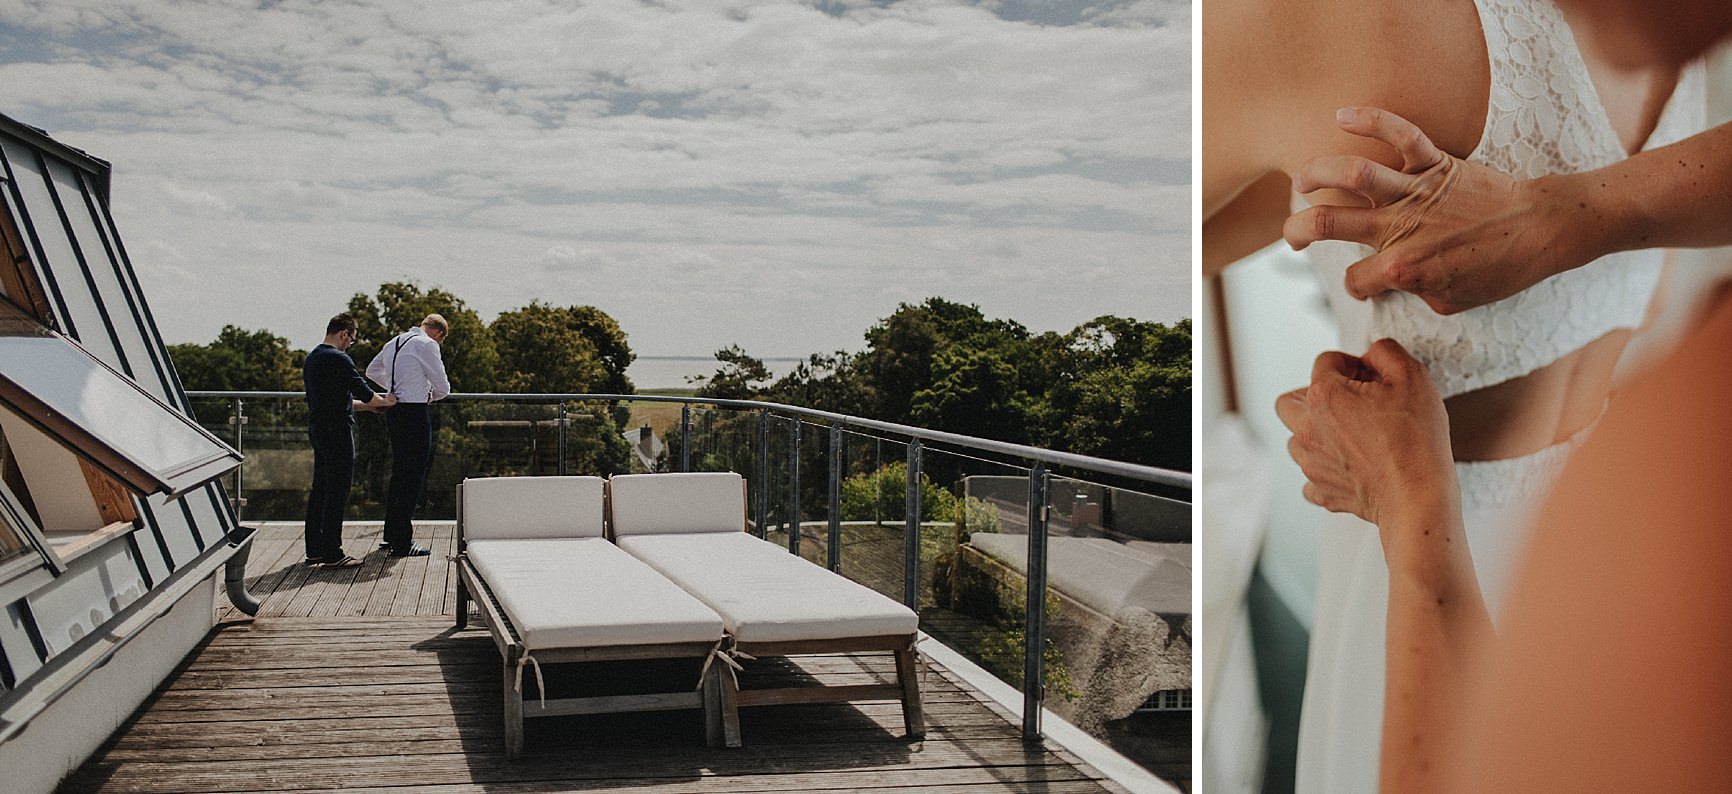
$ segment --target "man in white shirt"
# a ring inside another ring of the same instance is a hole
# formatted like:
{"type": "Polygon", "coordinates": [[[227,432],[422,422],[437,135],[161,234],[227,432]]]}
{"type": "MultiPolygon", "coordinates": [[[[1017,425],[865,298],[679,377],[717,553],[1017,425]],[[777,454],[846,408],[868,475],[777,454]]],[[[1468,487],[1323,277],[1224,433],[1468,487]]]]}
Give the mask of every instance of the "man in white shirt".
{"type": "Polygon", "coordinates": [[[439,314],[428,314],[421,324],[393,338],[368,365],[366,375],[398,399],[396,405],[385,413],[393,457],[392,473],[387,492],[382,546],[394,557],[424,556],[430,554],[428,547],[413,543],[411,518],[423,495],[432,449],[429,403],[446,397],[451,389],[441,358],[441,346],[449,331],[449,323],[439,314]]]}

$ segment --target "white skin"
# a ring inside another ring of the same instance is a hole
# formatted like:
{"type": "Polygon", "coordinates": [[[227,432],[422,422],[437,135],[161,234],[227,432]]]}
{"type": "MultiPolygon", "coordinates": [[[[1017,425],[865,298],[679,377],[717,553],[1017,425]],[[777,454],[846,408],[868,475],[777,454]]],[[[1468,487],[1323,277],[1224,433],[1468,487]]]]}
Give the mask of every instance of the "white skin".
{"type": "MultiPolygon", "coordinates": [[[[1203,253],[1205,275],[1281,237],[1291,190],[1297,181],[1314,203],[1374,210],[1365,194],[1320,183],[1328,176],[1313,160],[1376,163],[1373,178],[1402,173],[1428,185],[1429,177],[1404,172],[1436,164],[1434,160],[1404,161],[1395,147],[1335,123],[1340,108],[1385,108],[1429,131],[1428,146],[1459,159],[1476,147],[1484,127],[1490,79],[1479,19],[1471,0],[1445,0],[1424,4],[1393,4],[1376,0],[1301,0],[1272,4],[1258,0],[1203,0],[1203,70],[1208,89],[1203,98],[1203,253]]],[[[1493,460],[1524,456],[1568,439],[1598,416],[1610,391],[1613,371],[1630,334],[1615,330],[1527,375],[1447,399],[1451,450],[1458,460],[1493,460]]],[[[1676,79],[1676,68],[1652,68],[1637,72],[1614,72],[1596,47],[1583,44],[1590,73],[1621,144],[1635,149],[1647,138],[1676,79]]],[[[1572,20],[1578,33],[1591,32],[1592,20],[1572,20]]],[[[1365,190],[1392,190],[1383,180],[1372,180],[1365,190]]]]}
{"type": "Polygon", "coordinates": [[[1385,792],[1426,792],[1434,789],[1448,746],[1435,740],[1438,726],[1450,715],[1451,701],[1435,693],[1457,691],[1466,684],[1466,656],[1492,628],[1470,557],[1442,403],[1423,366],[1393,340],[1376,342],[1362,358],[1335,352],[1323,353],[1315,362],[1311,386],[1281,396],[1276,411],[1293,435],[1287,448],[1307,478],[1304,498],[1331,511],[1351,513],[1378,526],[1389,573],[1384,731],[1380,759],[1380,785],[1385,792]]]}
{"type": "Polygon", "coordinates": [[[1540,281],[1617,251],[1659,247],[1700,247],[1732,244],[1732,151],[1732,123],[1716,127],[1669,146],[1655,148],[1598,170],[1522,181],[1442,152],[1413,122],[1378,108],[1347,108],[1338,122],[1343,131],[1387,144],[1402,157],[1399,170],[1356,155],[1308,160],[1294,179],[1295,189],[1305,194],[1334,189],[1359,197],[1368,207],[1325,200],[1286,219],[1282,235],[1297,250],[1320,240],[1344,240],[1371,245],[1377,252],[1350,267],[1345,280],[1348,292],[1361,300],[1392,289],[1412,293],[1440,313],[1451,314],[1508,297],[1540,281]]]}
{"type": "MultiPolygon", "coordinates": [[[[1391,573],[1383,782],[1385,791],[1721,791],[1732,777],[1732,690],[1722,673],[1732,639],[1725,517],[1732,509],[1724,483],[1732,380],[1723,364],[1732,336],[1732,298],[1724,294],[1704,324],[1675,355],[1612,403],[1599,430],[1570,464],[1538,523],[1530,553],[1514,579],[1503,637],[1491,633],[1463,550],[1446,541],[1459,527],[1459,508],[1446,497],[1455,480],[1438,461],[1448,457],[1447,432],[1432,405],[1423,368],[1387,339],[1359,359],[1332,352],[1320,358],[1310,388],[1283,397],[1277,410],[1295,435],[1289,450],[1308,476],[1307,499],[1378,523],[1391,573]],[[1644,696],[1619,709],[1589,705],[1610,682],[1640,680],[1644,696]],[[1603,629],[1640,626],[1641,640],[1619,642],[1603,629]],[[1667,530],[1631,538],[1631,527],[1659,525],[1667,530]],[[1405,735],[1411,747],[1391,751],[1390,742],[1405,735]]],[[[1629,243],[1694,245],[1725,241],[1732,215],[1725,127],[1590,174],[1521,183],[1453,159],[1397,115],[1359,109],[1342,129],[1382,140],[1403,154],[1401,171],[1338,159],[1313,161],[1296,180],[1302,188],[1349,187],[1372,209],[1306,211],[1287,221],[1288,239],[1298,245],[1334,237],[1373,244],[1380,253],[1355,266],[1348,285],[1360,296],[1395,287],[1415,292],[1438,310],[1455,310],[1513,293],[1589,252],[1638,247],[1629,243]],[[1546,257],[1547,240],[1562,240],[1571,252],[1546,257]],[[1572,216],[1581,240],[1564,240],[1572,216]]],[[[1732,28],[1732,12],[1693,0],[1668,0],[1665,10],[1616,0],[1577,0],[1587,14],[1645,24],[1606,27],[1609,46],[1635,62],[1668,64],[1703,47],[1702,21],[1718,19],[1717,32],[1732,28]]]]}
{"type": "MultiPolygon", "coordinates": [[[[1460,653],[1491,632],[1462,535],[1458,489],[1449,460],[1500,459],[1528,454],[1566,439],[1599,415],[1627,334],[1615,331],[1527,376],[1441,402],[1417,362],[1392,343],[1379,343],[1361,359],[1335,353],[1320,360],[1311,388],[1283,398],[1278,410],[1295,433],[1294,454],[1310,477],[1306,498],[1377,522],[1390,566],[1389,649],[1381,783],[1385,791],[1435,791],[1448,745],[1424,740],[1450,709],[1434,695],[1458,686],[1467,667],[1460,653]]],[[[1390,174],[1412,178],[1398,187],[1441,194],[1465,180],[1425,173],[1441,161],[1433,157],[1404,158],[1419,142],[1404,139],[1405,150],[1333,123],[1337,108],[1385,108],[1433,133],[1424,145],[1459,159],[1475,147],[1482,130],[1490,83],[1477,14],[1469,0],[1408,4],[1363,0],[1204,0],[1203,193],[1205,274],[1281,237],[1290,188],[1329,187],[1310,194],[1313,202],[1374,210],[1393,196],[1390,174]],[[1380,165],[1327,185],[1328,169],[1306,166],[1321,156],[1342,167],[1355,158],[1380,165]]],[[[1677,79],[1675,67],[1611,74],[1601,48],[1587,43],[1583,52],[1614,129],[1627,150],[1639,147],[1654,127],[1662,100],[1677,79]]],[[[1356,113],[1349,125],[1378,120],[1371,113],[1356,113]]],[[[1592,41],[1593,19],[1576,27],[1592,41]]]]}

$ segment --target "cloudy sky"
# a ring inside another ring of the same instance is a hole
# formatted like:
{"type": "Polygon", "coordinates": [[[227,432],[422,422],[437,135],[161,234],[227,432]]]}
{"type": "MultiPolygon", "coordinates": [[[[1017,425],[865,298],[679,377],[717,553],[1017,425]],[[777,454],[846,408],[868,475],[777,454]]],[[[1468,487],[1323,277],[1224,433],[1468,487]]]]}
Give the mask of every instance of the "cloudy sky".
{"type": "Polygon", "coordinates": [[[1106,312],[1166,323],[1190,315],[1190,0],[807,0],[499,0],[470,3],[124,0],[0,0],[0,111],[114,163],[113,213],[169,342],[208,342],[225,323],[272,330],[308,347],[351,295],[397,279],[450,289],[486,318],[532,301],[596,305],[619,319],[640,355],[704,354],[730,343],[769,357],[862,347],[861,331],[901,303],[939,295],[1042,330],[1062,330],[1106,312]]]}

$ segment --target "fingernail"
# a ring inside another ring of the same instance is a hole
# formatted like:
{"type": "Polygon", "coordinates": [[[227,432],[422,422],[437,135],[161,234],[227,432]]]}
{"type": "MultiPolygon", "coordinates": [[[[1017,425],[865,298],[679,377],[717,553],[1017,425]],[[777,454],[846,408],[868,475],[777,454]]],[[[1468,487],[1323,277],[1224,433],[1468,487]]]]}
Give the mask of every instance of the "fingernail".
{"type": "Polygon", "coordinates": [[[1348,124],[1352,123],[1356,120],[1357,114],[1356,108],[1346,107],[1338,110],[1336,116],[1337,124],[1348,124]]]}

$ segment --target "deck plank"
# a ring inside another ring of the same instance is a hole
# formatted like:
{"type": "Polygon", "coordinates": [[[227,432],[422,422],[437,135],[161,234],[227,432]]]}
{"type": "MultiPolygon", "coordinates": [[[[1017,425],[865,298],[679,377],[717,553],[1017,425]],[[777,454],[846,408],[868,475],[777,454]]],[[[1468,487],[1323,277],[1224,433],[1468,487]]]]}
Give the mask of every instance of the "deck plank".
{"type": "MultiPolygon", "coordinates": [[[[554,718],[528,723],[529,756],[514,764],[503,757],[498,653],[484,630],[455,631],[444,616],[277,619],[220,625],[128,724],[62,786],[65,791],[192,792],[391,788],[407,785],[446,792],[592,790],[630,787],[657,792],[743,791],[1102,792],[1119,788],[1049,747],[1027,745],[1015,727],[946,675],[926,671],[928,736],[918,743],[902,739],[899,705],[893,702],[755,708],[741,713],[748,747],[736,751],[706,748],[697,711],[554,718]]],[[[890,668],[874,657],[801,657],[748,664],[747,685],[806,677],[833,684],[883,681],[890,668]]]]}
{"type": "MultiPolygon", "coordinates": [[[[941,668],[922,666],[927,739],[911,743],[903,739],[900,705],[893,701],[750,708],[741,712],[747,747],[732,751],[706,748],[697,711],[548,718],[527,723],[528,757],[509,764],[502,751],[499,654],[484,630],[453,628],[456,580],[446,559],[456,548],[452,522],[416,522],[416,540],[431,547],[431,557],[395,559],[378,551],[379,525],[350,525],[345,548],[367,564],[343,571],[318,571],[302,565],[301,527],[285,523],[261,527],[247,568],[250,590],[265,603],[259,619],[246,619],[223,602],[218,615],[225,619],[129,722],[63,786],[63,791],[280,791],[341,788],[362,791],[523,792],[632,789],[670,794],[717,791],[1040,792],[1055,794],[1124,790],[1059,747],[1025,744],[1014,718],[941,668]]],[[[894,661],[882,655],[774,658],[751,663],[742,680],[749,688],[803,680],[845,685],[894,682],[894,661]]],[[[880,589],[900,590],[899,528],[845,536],[844,571],[880,589]]]]}

